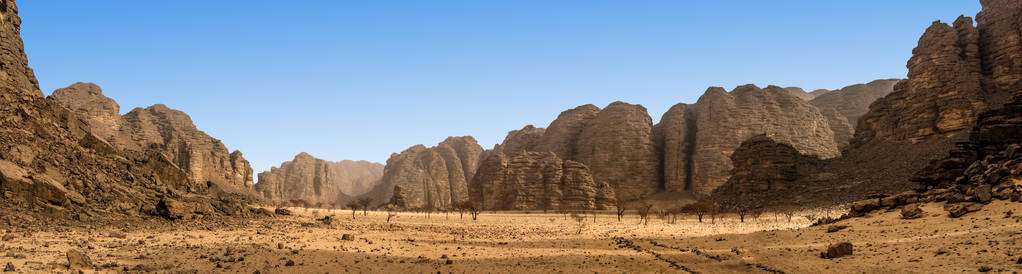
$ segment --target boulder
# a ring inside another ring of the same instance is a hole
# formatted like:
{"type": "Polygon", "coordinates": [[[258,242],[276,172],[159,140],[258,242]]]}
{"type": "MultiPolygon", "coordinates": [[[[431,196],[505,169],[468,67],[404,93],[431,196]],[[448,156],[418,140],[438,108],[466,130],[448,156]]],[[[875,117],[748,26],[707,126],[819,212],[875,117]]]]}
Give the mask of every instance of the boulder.
{"type": "Polygon", "coordinates": [[[76,270],[87,270],[95,268],[91,260],[84,252],[77,250],[73,249],[69,249],[65,254],[68,261],[68,265],[69,269],[76,270]]]}
{"type": "Polygon", "coordinates": [[[918,218],[923,217],[924,212],[922,210],[918,205],[919,204],[910,204],[904,206],[901,211],[901,215],[902,219],[914,219],[918,218]]]}
{"type": "Polygon", "coordinates": [[[826,252],[821,253],[821,258],[829,259],[838,258],[854,254],[853,253],[853,247],[852,243],[848,242],[841,242],[841,243],[829,245],[826,252]]]}

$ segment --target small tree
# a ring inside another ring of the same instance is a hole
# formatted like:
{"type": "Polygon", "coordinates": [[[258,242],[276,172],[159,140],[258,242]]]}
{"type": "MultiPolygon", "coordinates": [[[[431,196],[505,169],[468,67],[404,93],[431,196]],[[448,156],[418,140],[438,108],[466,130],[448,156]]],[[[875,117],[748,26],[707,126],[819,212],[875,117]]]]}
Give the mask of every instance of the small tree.
{"type": "Polygon", "coordinates": [[[473,221],[476,221],[480,211],[480,208],[475,205],[475,204],[470,202],[466,202],[465,207],[467,212],[468,211],[469,212],[471,216],[473,221]]]}
{"type": "Polygon", "coordinates": [[[639,223],[644,225],[648,225],[648,216],[653,207],[653,205],[647,202],[644,202],[639,205],[637,209],[639,217],[640,217],[640,221],[639,223]]]}
{"type": "Polygon", "coordinates": [[[775,216],[777,215],[784,216],[789,224],[791,220],[800,209],[797,205],[789,204],[784,205],[780,205],[774,206],[772,211],[774,212],[775,216]]]}
{"type": "Polygon", "coordinates": [[[614,205],[615,207],[618,220],[620,223],[622,220],[622,218],[627,208],[627,201],[624,200],[619,197],[614,201],[614,205]]]}
{"type": "Polygon", "coordinates": [[[697,216],[697,220],[701,223],[703,221],[703,217],[708,213],[708,206],[703,202],[705,201],[701,200],[694,203],[688,204],[682,207],[681,211],[688,214],[692,214],[697,216]]]}
{"type": "Polygon", "coordinates": [[[358,209],[361,208],[361,204],[356,200],[351,200],[353,201],[349,201],[345,206],[350,209],[352,210],[352,219],[355,219],[355,214],[358,209]]]}
{"type": "Polygon", "coordinates": [[[366,215],[367,217],[367,210],[371,204],[373,199],[368,197],[364,197],[357,200],[358,205],[360,206],[363,211],[365,217],[366,215]]]}
{"type": "Polygon", "coordinates": [[[389,223],[391,219],[397,216],[397,214],[398,208],[392,205],[389,205],[386,207],[387,215],[386,221],[389,223]]]}
{"type": "Polygon", "coordinates": [[[586,217],[582,214],[574,213],[575,212],[571,213],[571,217],[577,222],[578,226],[577,234],[581,234],[582,231],[585,225],[585,221],[586,217]]]}

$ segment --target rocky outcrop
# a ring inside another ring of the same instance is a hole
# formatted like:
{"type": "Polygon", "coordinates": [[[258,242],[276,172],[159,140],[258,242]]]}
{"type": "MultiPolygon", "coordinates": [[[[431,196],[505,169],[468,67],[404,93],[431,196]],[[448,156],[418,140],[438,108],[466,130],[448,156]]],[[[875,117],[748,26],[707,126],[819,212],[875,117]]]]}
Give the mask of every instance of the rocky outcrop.
{"type": "Polygon", "coordinates": [[[258,174],[259,183],[255,184],[255,190],[265,198],[283,204],[297,204],[320,207],[335,207],[343,204],[355,196],[365,194],[379,183],[382,177],[384,166],[380,164],[363,161],[346,161],[333,162],[315,158],[307,153],[303,152],[295,156],[293,160],[282,163],[279,168],[275,166],[268,171],[258,174]]]}
{"type": "Polygon", "coordinates": [[[450,137],[434,147],[427,148],[422,145],[416,145],[398,154],[392,154],[388,160],[383,172],[382,182],[374,187],[366,196],[372,199],[375,204],[381,204],[390,200],[394,186],[401,186],[407,198],[408,207],[419,207],[448,208],[457,202],[466,201],[468,197],[468,181],[474,176],[480,161],[480,156],[484,149],[470,136],[450,137]]]}
{"type": "Polygon", "coordinates": [[[778,193],[796,190],[802,190],[798,180],[818,175],[823,162],[817,157],[804,155],[789,144],[777,142],[765,135],[757,135],[743,142],[730,157],[735,168],[731,172],[731,176],[725,184],[712,192],[716,200],[729,205],[738,205],[748,208],[762,206],[768,202],[785,202],[789,200],[778,193]]]}
{"type": "Polygon", "coordinates": [[[548,126],[535,150],[538,152],[552,152],[562,159],[576,160],[576,145],[584,127],[594,119],[601,110],[597,107],[590,104],[586,104],[563,112],[548,126]]]}
{"type": "Polygon", "coordinates": [[[32,71],[28,66],[20,34],[21,20],[18,16],[18,9],[13,0],[0,0],[0,213],[8,224],[38,221],[40,216],[46,216],[84,221],[122,215],[157,214],[158,196],[170,202],[190,196],[212,210],[208,213],[246,214],[245,204],[249,198],[223,193],[216,187],[192,185],[181,170],[160,153],[125,151],[114,148],[104,139],[93,133],[88,120],[65,107],[52,97],[44,99],[32,71]],[[34,213],[18,215],[17,211],[34,213]]]}
{"type": "Polygon", "coordinates": [[[822,114],[827,117],[830,125],[835,135],[835,140],[840,147],[847,146],[854,134],[854,128],[860,117],[869,111],[870,104],[893,91],[895,85],[900,79],[876,80],[866,84],[859,84],[848,86],[838,90],[821,92],[808,102],[820,109],[822,114]]]}
{"type": "Polygon", "coordinates": [[[702,194],[707,194],[727,181],[732,167],[730,155],[744,140],[759,134],[765,134],[779,142],[789,144],[802,153],[829,159],[839,155],[828,121],[817,108],[805,101],[790,95],[787,90],[774,86],[761,89],[752,85],[745,85],[728,92],[721,88],[711,87],[694,105],[679,104],[669,110],[657,125],[657,139],[662,150],[664,169],[664,188],[669,191],[692,191],[702,194]]]}
{"type": "Polygon", "coordinates": [[[519,130],[513,130],[509,132],[502,143],[496,146],[493,150],[495,152],[510,154],[520,153],[526,151],[536,151],[541,141],[542,135],[544,137],[545,129],[541,128],[537,128],[532,125],[528,125],[519,130]]]}
{"type": "Polygon", "coordinates": [[[892,93],[878,100],[870,107],[870,111],[862,117],[851,145],[855,148],[878,142],[905,142],[916,143],[928,138],[951,138],[967,130],[974,122],[976,115],[988,105],[983,101],[982,76],[978,43],[978,30],[973,26],[971,18],[961,17],[951,26],[936,21],[926,31],[913,51],[913,56],[908,62],[908,79],[896,84],[892,93]]]}
{"type": "Polygon", "coordinates": [[[495,153],[484,161],[470,184],[470,201],[486,210],[573,210],[606,209],[613,205],[614,197],[614,190],[609,184],[596,182],[588,169],[584,164],[570,160],[564,161],[551,152],[525,152],[508,156],[502,153],[495,153]]]}
{"type": "MultiPolygon", "coordinates": [[[[908,79],[898,83],[891,94],[880,99],[870,106],[870,111],[860,119],[856,132],[847,153],[872,166],[871,172],[884,176],[867,181],[867,185],[902,185],[901,190],[907,190],[921,186],[904,184],[928,162],[942,158],[955,147],[955,143],[966,140],[970,129],[977,125],[978,114],[1004,105],[1011,96],[1022,94],[1018,81],[1022,76],[1022,45],[1019,20],[1022,1],[981,1],[983,9],[977,17],[978,24],[974,26],[971,17],[960,16],[952,25],[935,22],[923,34],[907,65],[909,70],[908,79]]],[[[967,153],[968,149],[960,147],[951,153],[967,153]]]]}
{"type": "Polygon", "coordinates": [[[119,115],[119,105],[113,100],[103,95],[100,87],[94,84],[79,82],[65,88],[55,90],[51,97],[72,110],[84,119],[95,134],[118,149],[142,152],[151,148],[161,152],[173,163],[187,172],[192,184],[217,184],[226,189],[244,190],[252,187],[253,183],[252,169],[248,161],[244,159],[240,151],[229,152],[222,142],[197,129],[189,116],[183,112],[169,108],[161,104],[154,105],[147,108],[136,108],[123,116],[119,115]]]}
{"type": "Polygon", "coordinates": [[[610,184],[620,199],[632,200],[653,194],[659,190],[659,157],[653,141],[652,130],[652,121],[644,107],[615,101],[602,110],[584,126],[575,145],[576,154],[573,158],[589,167],[597,184],[610,184]]]}

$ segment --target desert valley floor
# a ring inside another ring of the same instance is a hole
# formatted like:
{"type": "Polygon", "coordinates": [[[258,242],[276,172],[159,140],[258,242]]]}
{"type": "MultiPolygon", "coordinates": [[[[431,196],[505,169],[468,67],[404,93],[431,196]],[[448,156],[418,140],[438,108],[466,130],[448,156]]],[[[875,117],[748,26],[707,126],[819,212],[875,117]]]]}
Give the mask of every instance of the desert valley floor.
{"type": "Polygon", "coordinates": [[[2,260],[11,262],[18,272],[69,272],[67,250],[81,250],[96,268],[84,272],[143,272],[332,273],[359,272],[392,273],[688,273],[770,272],[775,273],[876,273],[891,272],[916,273],[989,271],[1011,273],[1022,272],[1022,203],[995,201],[980,211],[958,218],[949,218],[938,203],[924,204],[925,218],[902,220],[898,211],[878,211],[864,218],[854,218],[823,226],[810,227],[804,212],[788,223],[783,216],[764,215],[741,224],[735,216],[727,216],[711,225],[708,217],[701,224],[691,215],[671,224],[667,220],[651,217],[648,225],[637,225],[638,217],[630,212],[621,223],[611,211],[586,218],[581,234],[577,234],[579,223],[571,217],[554,213],[482,213],[476,222],[467,215],[433,213],[428,219],[423,213],[401,213],[387,223],[387,212],[358,213],[353,221],[348,210],[291,209],[295,215],[274,218],[232,219],[225,221],[157,222],[125,223],[100,227],[91,226],[14,229],[3,231],[2,260]],[[829,244],[846,241],[853,242],[855,254],[837,259],[821,259],[818,254],[829,244]],[[330,226],[319,219],[332,214],[330,226]],[[840,226],[848,226],[836,232],[827,232],[840,226]],[[352,239],[343,239],[343,234],[352,234],[352,239]]]}

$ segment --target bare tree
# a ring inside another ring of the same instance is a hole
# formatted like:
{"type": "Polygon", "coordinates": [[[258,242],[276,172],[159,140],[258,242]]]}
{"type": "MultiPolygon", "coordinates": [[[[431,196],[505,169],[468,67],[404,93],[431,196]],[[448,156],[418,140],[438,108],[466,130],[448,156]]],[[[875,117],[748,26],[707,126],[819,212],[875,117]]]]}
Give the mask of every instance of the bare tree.
{"type": "Polygon", "coordinates": [[[639,223],[644,225],[648,225],[648,216],[653,207],[653,205],[647,202],[642,202],[637,208],[638,214],[640,218],[640,222],[639,223]]]}
{"type": "Polygon", "coordinates": [[[353,200],[351,201],[349,201],[345,206],[350,209],[352,210],[352,219],[355,219],[355,214],[356,212],[361,206],[359,202],[360,201],[353,200]]]}
{"type": "Polygon", "coordinates": [[[772,211],[774,212],[775,216],[779,215],[785,217],[789,224],[791,220],[800,209],[800,207],[796,205],[790,204],[786,204],[784,205],[779,205],[772,207],[772,211]]]}
{"type": "Polygon", "coordinates": [[[577,222],[578,226],[577,234],[581,234],[582,231],[585,225],[585,221],[586,217],[582,214],[574,213],[575,212],[571,213],[571,217],[577,222]]]}
{"type": "Polygon", "coordinates": [[[364,198],[359,198],[357,201],[358,205],[362,208],[364,216],[367,216],[367,211],[372,202],[373,199],[368,197],[362,197],[364,198]]]}
{"type": "Polygon", "coordinates": [[[473,203],[471,202],[466,202],[465,207],[467,212],[468,211],[469,212],[471,216],[473,221],[477,220],[480,210],[480,208],[473,203]]]}
{"type": "Polygon", "coordinates": [[[395,206],[391,205],[386,206],[387,216],[386,220],[388,223],[392,220],[391,219],[397,216],[397,213],[399,209],[395,206]]]}
{"type": "Polygon", "coordinates": [[[622,221],[622,218],[627,208],[627,201],[624,200],[619,197],[619,198],[614,201],[614,204],[615,208],[619,223],[620,222],[622,221]]]}

